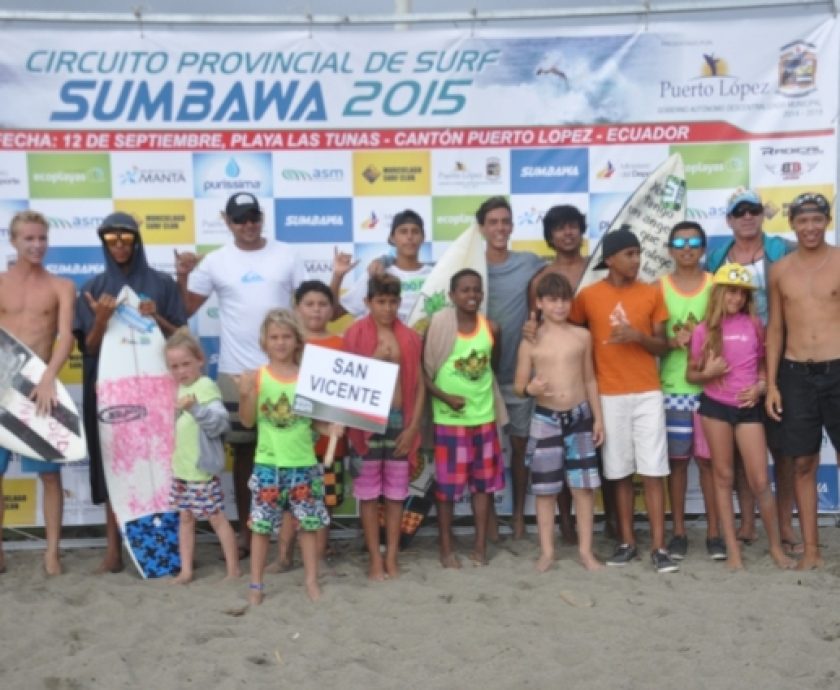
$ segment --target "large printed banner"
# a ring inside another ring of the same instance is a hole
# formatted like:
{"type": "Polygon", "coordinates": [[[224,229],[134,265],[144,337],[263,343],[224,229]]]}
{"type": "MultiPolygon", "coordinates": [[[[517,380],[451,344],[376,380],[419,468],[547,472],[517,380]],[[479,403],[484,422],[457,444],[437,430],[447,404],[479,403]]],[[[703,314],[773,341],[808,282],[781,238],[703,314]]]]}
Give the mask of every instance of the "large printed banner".
{"type": "MultiPolygon", "coordinates": [[[[7,240],[9,218],[27,206],[42,211],[52,223],[48,268],[79,283],[104,268],[95,228],[115,208],[139,217],[149,258],[158,269],[174,272],[173,248],[209,251],[229,239],[219,211],[234,191],[250,191],[262,199],[268,237],[293,244],[313,277],[328,278],[335,246],[362,260],[348,284],[362,276],[367,261],[390,250],[386,242],[393,214],[409,206],[426,219],[425,261],[433,261],[472,222],[476,206],[490,194],[508,195],[515,213],[514,248],[549,254],[542,239],[541,217],[551,204],[574,203],[588,214],[587,242],[597,241],[633,188],[674,151],[683,155],[688,188],[686,217],[700,221],[718,243],[726,236],[725,201],[735,186],[754,186],[766,200],[768,233],[787,233],[786,206],[797,193],[813,189],[834,198],[837,166],[838,21],[828,16],[659,24],[635,28],[577,28],[566,33],[528,31],[325,33],[178,31],[3,31],[0,50],[0,266],[13,254],[7,240]]],[[[6,481],[8,524],[40,522],[37,480],[19,473],[6,481]]],[[[86,466],[65,468],[67,524],[102,519],[88,501],[86,466]]],[[[820,509],[840,510],[835,455],[826,447],[820,477],[820,509]]],[[[194,320],[213,367],[218,351],[218,310],[211,299],[194,320]]],[[[80,398],[80,365],[76,358],[65,367],[62,378],[80,398]]],[[[698,490],[690,494],[689,511],[703,510],[698,490]]],[[[342,512],[357,512],[349,498],[342,512]]],[[[502,511],[511,504],[498,496],[502,511]]]]}

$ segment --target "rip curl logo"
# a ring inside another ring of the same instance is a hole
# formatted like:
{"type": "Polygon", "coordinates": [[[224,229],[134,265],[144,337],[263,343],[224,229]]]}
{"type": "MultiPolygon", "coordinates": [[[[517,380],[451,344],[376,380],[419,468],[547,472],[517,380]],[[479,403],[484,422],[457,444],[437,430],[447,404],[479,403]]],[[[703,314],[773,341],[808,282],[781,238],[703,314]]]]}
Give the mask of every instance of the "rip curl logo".
{"type": "Polygon", "coordinates": [[[147,417],[147,409],[139,405],[114,405],[99,411],[97,416],[100,422],[107,424],[121,424],[136,421],[147,417]]]}

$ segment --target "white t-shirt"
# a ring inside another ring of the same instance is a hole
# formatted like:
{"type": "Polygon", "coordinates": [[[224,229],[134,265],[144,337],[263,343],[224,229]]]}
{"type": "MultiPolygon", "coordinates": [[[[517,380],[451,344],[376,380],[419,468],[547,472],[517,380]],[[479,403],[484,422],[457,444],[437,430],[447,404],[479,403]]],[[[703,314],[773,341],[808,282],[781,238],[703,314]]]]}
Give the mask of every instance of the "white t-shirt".
{"type": "MultiPolygon", "coordinates": [[[[418,299],[425,280],[433,269],[433,265],[424,265],[419,269],[409,271],[398,268],[395,264],[386,268],[386,273],[397,277],[401,284],[401,301],[398,316],[401,321],[406,322],[409,315],[418,299]]],[[[355,283],[341,298],[341,304],[347,312],[357,318],[367,313],[367,308],[364,302],[367,292],[369,278],[366,272],[364,278],[355,283]]]]}
{"type": "Polygon", "coordinates": [[[218,367],[219,373],[236,374],[261,366],[268,361],[259,344],[259,330],[266,313],[272,308],[291,308],[294,289],[308,277],[302,261],[290,244],[270,241],[263,249],[246,251],[238,248],[232,243],[213,251],[200,262],[188,278],[188,291],[208,297],[214,291],[218,297],[220,329],[220,353],[218,367]]]}

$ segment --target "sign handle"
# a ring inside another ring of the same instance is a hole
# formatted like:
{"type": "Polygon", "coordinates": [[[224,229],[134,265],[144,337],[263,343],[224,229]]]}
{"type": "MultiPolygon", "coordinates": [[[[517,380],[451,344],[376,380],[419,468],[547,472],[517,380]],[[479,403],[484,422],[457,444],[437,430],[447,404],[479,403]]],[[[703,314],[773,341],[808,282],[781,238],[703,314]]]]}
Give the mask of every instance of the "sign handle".
{"type": "Polygon", "coordinates": [[[329,469],[332,465],[334,460],[334,456],[338,439],[338,436],[331,434],[330,433],[328,446],[325,453],[324,460],[324,466],[329,469]]]}

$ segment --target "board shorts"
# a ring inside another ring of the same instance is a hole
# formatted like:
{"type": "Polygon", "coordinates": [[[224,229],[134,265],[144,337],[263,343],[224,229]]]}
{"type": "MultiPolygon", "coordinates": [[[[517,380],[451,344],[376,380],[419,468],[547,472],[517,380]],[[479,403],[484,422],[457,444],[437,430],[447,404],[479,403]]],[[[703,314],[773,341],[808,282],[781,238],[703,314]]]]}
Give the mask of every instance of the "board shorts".
{"type": "Polygon", "coordinates": [[[605,440],[602,449],[604,476],[611,480],[625,479],[635,473],[651,477],[663,477],[671,474],[668,459],[663,394],[658,390],[645,392],[617,395],[600,395],[604,419],[605,440]]]}
{"type": "Polygon", "coordinates": [[[173,477],[169,497],[171,507],[180,511],[189,512],[197,519],[205,520],[218,513],[224,509],[224,499],[221,484],[217,476],[207,481],[188,481],[173,477]]]}
{"type": "Polygon", "coordinates": [[[745,408],[726,404],[711,398],[701,393],[699,412],[701,416],[725,422],[733,427],[742,424],[754,423],[763,425],[765,414],[764,416],[763,400],[751,407],[745,408]]]}
{"type": "Polygon", "coordinates": [[[530,480],[531,490],[534,495],[556,495],[562,490],[564,482],[572,489],[594,489],[600,486],[597,455],[592,435],[594,419],[588,402],[584,402],[569,410],[558,411],[536,405],[530,428],[530,434],[526,450],[525,460],[530,469],[530,480]]]}
{"type": "Polygon", "coordinates": [[[248,525],[252,532],[259,535],[270,535],[278,530],[282,522],[284,510],[290,512],[298,528],[305,531],[316,531],[328,525],[330,520],[324,501],[323,467],[317,464],[306,467],[285,468],[259,464],[255,464],[248,486],[252,493],[251,508],[248,525]]]}
{"type": "Polygon", "coordinates": [[[816,362],[799,362],[783,359],[779,367],[778,384],[783,403],[781,451],[785,456],[796,457],[818,454],[822,443],[822,432],[823,426],[835,450],[840,449],[840,360],[816,362]]]}
{"type": "Polygon", "coordinates": [[[504,428],[510,436],[525,438],[529,437],[529,431],[534,408],[534,398],[524,398],[516,394],[514,390],[513,384],[505,384],[500,386],[500,391],[505,404],[509,419],[508,425],[504,428]]]}
{"type": "Polygon", "coordinates": [[[434,425],[435,443],[434,460],[435,458],[436,497],[442,501],[456,501],[460,499],[468,484],[471,493],[495,493],[504,490],[504,465],[501,447],[495,421],[476,426],[460,426],[434,425]]]}
{"type": "MultiPolygon", "coordinates": [[[[19,455],[21,466],[23,472],[40,474],[60,472],[62,465],[59,463],[44,461],[19,455]]],[[[4,475],[7,471],[13,454],[10,450],[4,448],[0,448],[0,476],[4,475]]]]}
{"type": "Polygon", "coordinates": [[[230,429],[224,436],[224,441],[233,445],[240,445],[255,444],[257,439],[256,428],[251,429],[244,427],[241,423],[239,413],[239,388],[235,378],[231,374],[219,373],[217,379],[217,384],[221,392],[224,405],[229,414],[230,424],[230,429]]]}
{"type": "Polygon", "coordinates": [[[692,457],[703,460],[710,457],[707,443],[700,424],[698,412],[699,404],[699,394],[664,394],[664,403],[668,452],[669,458],[673,460],[686,460],[692,457]]]}
{"type": "Polygon", "coordinates": [[[353,484],[353,493],[357,500],[375,500],[382,496],[388,500],[403,501],[408,497],[408,488],[410,477],[410,464],[407,457],[395,457],[396,440],[403,429],[403,416],[400,410],[391,410],[389,414],[388,425],[384,433],[372,435],[369,440],[367,453],[361,460],[358,473],[353,484]]]}

